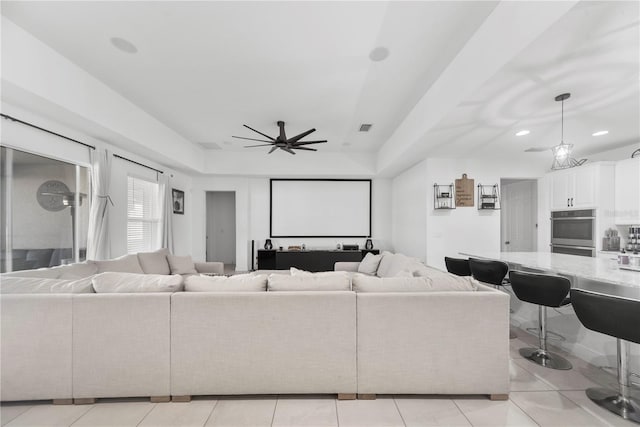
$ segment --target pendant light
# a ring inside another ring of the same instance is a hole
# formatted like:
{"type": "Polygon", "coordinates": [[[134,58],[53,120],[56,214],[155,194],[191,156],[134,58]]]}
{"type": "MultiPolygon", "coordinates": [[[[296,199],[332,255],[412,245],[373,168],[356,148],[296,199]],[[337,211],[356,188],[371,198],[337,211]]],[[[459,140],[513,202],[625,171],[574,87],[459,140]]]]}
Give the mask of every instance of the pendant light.
{"type": "Polygon", "coordinates": [[[555,97],[555,101],[561,102],[561,139],[560,144],[551,148],[554,157],[552,166],[552,170],[556,170],[569,168],[581,165],[586,162],[586,159],[577,160],[571,157],[571,152],[574,144],[568,144],[564,142],[564,101],[571,97],[571,93],[564,93],[555,97]]]}

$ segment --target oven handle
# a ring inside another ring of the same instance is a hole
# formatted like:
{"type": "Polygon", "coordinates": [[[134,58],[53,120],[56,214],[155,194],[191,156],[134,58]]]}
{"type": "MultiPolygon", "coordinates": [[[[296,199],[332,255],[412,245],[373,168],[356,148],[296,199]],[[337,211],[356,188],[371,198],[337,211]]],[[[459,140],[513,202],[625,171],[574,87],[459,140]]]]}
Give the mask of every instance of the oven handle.
{"type": "Polygon", "coordinates": [[[594,217],[564,217],[556,218],[552,217],[549,219],[553,221],[558,220],[592,220],[596,218],[594,217]]]}
{"type": "Polygon", "coordinates": [[[553,247],[568,248],[583,249],[590,250],[594,250],[595,248],[596,247],[577,246],[569,245],[565,245],[555,244],[551,243],[549,246],[553,247]]]}

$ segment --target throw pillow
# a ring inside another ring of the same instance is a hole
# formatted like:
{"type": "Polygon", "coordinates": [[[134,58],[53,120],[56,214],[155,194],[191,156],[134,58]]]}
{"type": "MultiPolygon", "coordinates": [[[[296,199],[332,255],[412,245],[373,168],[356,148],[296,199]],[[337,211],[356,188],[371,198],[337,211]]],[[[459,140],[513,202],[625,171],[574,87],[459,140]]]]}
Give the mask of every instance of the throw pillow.
{"type": "Polygon", "coordinates": [[[144,273],[149,274],[158,274],[167,275],[172,274],[166,257],[170,254],[167,248],[163,248],[153,252],[141,252],[137,254],[138,260],[144,273]]]}
{"type": "Polygon", "coordinates": [[[431,279],[424,277],[400,277],[384,278],[374,277],[362,274],[357,274],[353,276],[353,290],[357,292],[427,292],[432,290],[431,285],[431,279]]]}
{"type": "Polygon", "coordinates": [[[413,272],[416,277],[426,277],[431,279],[432,287],[433,291],[475,291],[478,287],[478,282],[470,276],[459,276],[446,272],[430,267],[422,265],[420,268],[413,272]]]}
{"type": "Polygon", "coordinates": [[[169,263],[171,274],[198,274],[197,270],[195,269],[195,265],[190,255],[184,256],[167,255],[167,259],[169,263]]]}
{"type": "Polygon", "coordinates": [[[412,270],[421,265],[420,261],[416,258],[409,257],[403,254],[398,253],[394,254],[388,252],[384,252],[376,273],[377,277],[394,277],[399,272],[406,269],[412,270]]]}
{"type": "Polygon", "coordinates": [[[141,267],[136,254],[130,254],[112,260],[94,261],[98,268],[97,273],[109,272],[117,272],[134,273],[143,274],[144,272],[141,267]]]}
{"type": "Polygon", "coordinates": [[[361,273],[371,275],[376,275],[380,262],[382,258],[382,255],[375,255],[372,253],[367,253],[360,263],[358,267],[358,272],[361,273]]]}
{"type": "Polygon", "coordinates": [[[93,287],[96,293],[127,293],[150,292],[177,292],[182,290],[183,278],[179,274],[171,275],[142,274],[115,272],[106,272],[94,276],[92,281],[93,287]]]}
{"type": "Polygon", "coordinates": [[[347,291],[351,290],[351,285],[349,275],[344,272],[340,272],[345,274],[332,276],[315,274],[306,276],[306,275],[291,276],[279,274],[271,274],[268,279],[268,291],[347,291]]]}
{"type": "Polygon", "coordinates": [[[190,292],[261,292],[266,291],[267,285],[267,275],[242,274],[228,277],[224,276],[190,276],[185,279],[185,291],[190,292]]]}
{"type": "Polygon", "coordinates": [[[91,277],[75,280],[68,280],[44,278],[22,277],[3,277],[0,286],[0,294],[18,294],[67,293],[92,293],[93,289],[91,285],[91,277]]]}

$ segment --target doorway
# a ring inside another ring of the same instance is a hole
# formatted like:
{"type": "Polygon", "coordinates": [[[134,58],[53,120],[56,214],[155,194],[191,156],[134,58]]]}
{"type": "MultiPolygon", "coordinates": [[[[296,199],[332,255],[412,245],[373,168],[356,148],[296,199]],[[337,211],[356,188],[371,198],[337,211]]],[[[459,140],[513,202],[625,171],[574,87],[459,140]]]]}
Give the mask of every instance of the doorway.
{"type": "Polygon", "coordinates": [[[538,216],[537,199],[537,179],[501,179],[501,188],[502,192],[501,205],[501,252],[532,252],[537,251],[537,220],[538,216]]]}
{"type": "Polygon", "coordinates": [[[225,264],[225,271],[235,271],[236,257],[236,213],[235,192],[231,191],[208,191],[206,195],[206,260],[222,262],[225,264]]]}

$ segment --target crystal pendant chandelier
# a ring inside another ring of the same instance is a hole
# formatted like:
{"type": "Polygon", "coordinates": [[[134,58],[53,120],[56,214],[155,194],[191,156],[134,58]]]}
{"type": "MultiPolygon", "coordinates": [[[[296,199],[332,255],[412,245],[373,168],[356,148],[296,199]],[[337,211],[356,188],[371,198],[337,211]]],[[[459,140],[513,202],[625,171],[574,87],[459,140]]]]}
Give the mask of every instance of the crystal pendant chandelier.
{"type": "Polygon", "coordinates": [[[564,93],[555,97],[555,101],[558,101],[562,103],[561,130],[561,140],[560,144],[551,148],[554,157],[552,166],[552,170],[556,170],[569,168],[581,165],[587,160],[585,159],[577,160],[571,157],[571,152],[574,144],[568,144],[564,142],[564,101],[570,97],[570,93],[564,93]]]}

